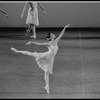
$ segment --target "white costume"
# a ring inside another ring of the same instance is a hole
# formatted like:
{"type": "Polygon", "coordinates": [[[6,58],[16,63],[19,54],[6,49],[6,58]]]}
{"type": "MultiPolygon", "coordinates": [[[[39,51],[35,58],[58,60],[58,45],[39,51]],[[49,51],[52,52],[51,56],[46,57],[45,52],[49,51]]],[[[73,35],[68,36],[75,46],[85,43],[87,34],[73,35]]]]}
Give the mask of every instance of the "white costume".
{"type": "Polygon", "coordinates": [[[35,52],[35,60],[39,66],[39,68],[40,68],[45,71],[49,70],[48,71],[52,74],[53,64],[55,55],[56,55],[58,49],[58,45],[54,46],[49,46],[48,48],[49,50],[47,52],[43,53],[39,53],[35,52]]]}
{"type": "Polygon", "coordinates": [[[33,10],[31,10],[31,7],[29,8],[27,17],[26,24],[32,24],[39,25],[38,14],[37,4],[39,3],[36,2],[32,2],[33,10]]]}

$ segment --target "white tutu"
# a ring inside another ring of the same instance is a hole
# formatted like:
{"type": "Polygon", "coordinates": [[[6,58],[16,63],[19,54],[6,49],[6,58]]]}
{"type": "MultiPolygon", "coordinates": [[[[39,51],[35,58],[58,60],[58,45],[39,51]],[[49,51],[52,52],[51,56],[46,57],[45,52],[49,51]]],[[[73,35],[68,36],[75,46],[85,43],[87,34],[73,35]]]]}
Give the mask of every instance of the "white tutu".
{"type": "Polygon", "coordinates": [[[37,63],[39,67],[40,68],[45,71],[49,71],[52,75],[53,61],[54,63],[54,57],[53,55],[52,57],[50,52],[40,53],[35,52],[35,60],[37,63]]]}
{"type": "Polygon", "coordinates": [[[57,44],[56,46],[52,46],[48,47],[49,50],[47,52],[41,53],[34,52],[33,56],[35,57],[35,61],[36,61],[39,67],[40,68],[45,71],[49,71],[52,75],[53,64],[54,62],[54,58],[57,52],[58,48],[57,44]]]}

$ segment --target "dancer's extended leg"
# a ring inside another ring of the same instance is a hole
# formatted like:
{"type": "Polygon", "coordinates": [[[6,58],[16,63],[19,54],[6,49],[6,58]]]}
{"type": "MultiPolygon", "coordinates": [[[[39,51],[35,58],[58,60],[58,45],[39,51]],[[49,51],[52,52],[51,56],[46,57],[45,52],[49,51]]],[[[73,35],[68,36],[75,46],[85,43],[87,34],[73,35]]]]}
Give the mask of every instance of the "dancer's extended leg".
{"type": "Polygon", "coordinates": [[[20,51],[14,48],[12,48],[10,49],[16,53],[20,53],[26,55],[32,56],[36,56],[36,53],[34,51],[33,53],[28,51],[20,51]]]}
{"type": "Polygon", "coordinates": [[[48,94],[49,94],[49,71],[45,71],[45,76],[44,77],[46,85],[45,88],[48,94]]]}

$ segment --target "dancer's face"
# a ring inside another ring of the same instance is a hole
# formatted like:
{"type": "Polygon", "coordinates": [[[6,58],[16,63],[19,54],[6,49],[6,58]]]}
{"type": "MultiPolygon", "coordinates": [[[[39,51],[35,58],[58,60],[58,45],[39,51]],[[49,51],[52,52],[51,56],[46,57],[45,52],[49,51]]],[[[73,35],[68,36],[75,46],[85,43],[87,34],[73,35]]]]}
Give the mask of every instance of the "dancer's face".
{"type": "Polygon", "coordinates": [[[54,40],[56,36],[52,33],[50,35],[50,39],[53,40],[54,40]]]}
{"type": "Polygon", "coordinates": [[[56,36],[52,33],[51,32],[49,36],[47,36],[47,40],[50,41],[54,40],[56,36]]]}

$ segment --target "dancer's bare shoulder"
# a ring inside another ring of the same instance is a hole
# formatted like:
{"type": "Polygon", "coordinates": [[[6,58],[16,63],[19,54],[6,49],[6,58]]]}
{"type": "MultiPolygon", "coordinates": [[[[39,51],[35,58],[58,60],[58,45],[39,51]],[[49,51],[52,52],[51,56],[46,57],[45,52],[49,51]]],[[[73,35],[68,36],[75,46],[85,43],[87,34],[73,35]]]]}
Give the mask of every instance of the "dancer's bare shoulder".
{"type": "Polygon", "coordinates": [[[52,46],[56,47],[57,45],[57,41],[51,41],[47,44],[49,44],[49,46],[52,46]]]}

